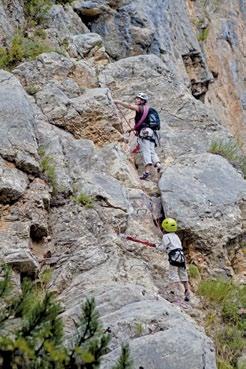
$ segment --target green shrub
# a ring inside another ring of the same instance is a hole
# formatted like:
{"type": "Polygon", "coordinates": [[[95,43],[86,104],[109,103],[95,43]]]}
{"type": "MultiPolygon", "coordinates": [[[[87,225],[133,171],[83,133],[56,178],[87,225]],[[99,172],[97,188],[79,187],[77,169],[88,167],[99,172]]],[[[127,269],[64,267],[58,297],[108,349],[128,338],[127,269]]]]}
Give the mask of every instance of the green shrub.
{"type": "Polygon", "coordinates": [[[57,193],[57,183],[56,172],[55,168],[54,159],[50,156],[46,154],[44,148],[41,146],[38,151],[39,154],[41,159],[40,164],[42,172],[44,173],[48,180],[48,181],[52,188],[52,193],[55,194],[57,193]]]}
{"type": "Polygon", "coordinates": [[[72,200],[79,204],[80,204],[86,207],[87,208],[93,208],[93,204],[95,199],[94,198],[93,196],[85,194],[86,193],[80,193],[79,195],[75,196],[72,197],[72,200]]]}
{"type": "Polygon", "coordinates": [[[199,294],[204,297],[211,302],[214,302],[218,304],[222,302],[228,295],[232,290],[234,288],[231,282],[229,282],[222,280],[209,280],[205,281],[202,281],[199,286],[198,291],[199,294]]]}
{"type": "Polygon", "coordinates": [[[37,28],[36,30],[35,28],[34,35],[34,36],[44,40],[46,39],[47,34],[45,30],[41,28],[37,28]]]}
{"type": "Polygon", "coordinates": [[[144,330],[143,324],[140,322],[136,322],[134,328],[136,336],[138,336],[138,337],[142,335],[144,330]]]}
{"type": "Polygon", "coordinates": [[[243,174],[245,179],[246,179],[246,156],[242,156],[242,155],[238,157],[238,162],[240,169],[241,170],[243,174]]]}
{"type": "Polygon", "coordinates": [[[200,274],[199,270],[197,266],[193,264],[190,264],[188,267],[188,273],[190,278],[193,279],[198,279],[200,278],[200,274]]]}
{"type": "Polygon", "coordinates": [[[217,362],[218,369],[234,369],[232,366],[223,360],[222,359],[218,359],[217,362]]]}
{"type": "Polygon", "coordinates": [[[207,280],[200,283],[198,291],[208,306],[207,309],[206,325],[207,333],[211,335],[214,339],[217,353],[218,365],[218,369],[235,369],[237,360],[246,344],[245,334],[246,326],[246,321],[244,317],[246,306],[246,286],[240,286],[236,285],[230,281],[224,280],[207,280]]]}
{"type": "Polygon", "coordinates": [[[48,12],[52,4],[52,0],[24,0],[24,11],[27,22],[33,26],[37,25],[44,24],[46,20],[48,12]]]}
{"type": "Polygon", "coordinates": [[[243,336],[243,332],[234,326],[226,325],[224,327],[217,329],[215,337],[215,342],[217,349],[217,353],[220,358],[226,363],[230,364],[234,369],[236,366],[237,358],[239,357],[246,343],[245,339],[243,336]]]}
{"type": "Polygon", "coordinates": [[[8,66],[9,62],[9,54],[6,48],[2,47],[0,47],[0,67],[1,69],[5,69],[8,66]]]}
{"type": "Polygon", "coordinates": [[[236,141],[232,139],[228,140],[213,140],[211,144],[209,150],[210,153],[217,154],[222,156],[228,160],[231,161],[236,161],[238,158],[240,150],[240,148],[236,141]]]}
{"type": "Polygon", "coordinates": [[[246,156],[242,154],[240,146],[234,139],[231,139],[227,140],[213,140],[211,144],[208,151],[211,153],[220,155],[227,159],[232,164],[237,167],[242,171],[244,178],[246,178],[246,156]]]}
{"type": "Polygon", "coordinates": [[[33,59],[43,52],[51,51],[51,49],[45,41],[36,37],[32,38],[28,38],[19,33],[17,33],[13,38],[9,47],[4,48],[0,48],[0,67],[6,69],[11,69],[15,67],[19,63],[26,59],[33,59]]]}
{"type": "Polygon", "coordinates": [[[73,2],[75,0],[56,0],[56,3],[63,4],[69,4],[73,2]]]}
{"type": "Polygon", "coordinates": [[[34,84],[31,84],[26,87],[26,92],[31,95],[35,95],[39,90],[39,87],[38,86],[34,84]]]}
{"type": "Polygon", "coordinates": [[[209,28],[207,27],[202,29],[201,29],[197,37],[197,38],[199,42],[203,42],[207,40],[209,32],[209,28]]]}

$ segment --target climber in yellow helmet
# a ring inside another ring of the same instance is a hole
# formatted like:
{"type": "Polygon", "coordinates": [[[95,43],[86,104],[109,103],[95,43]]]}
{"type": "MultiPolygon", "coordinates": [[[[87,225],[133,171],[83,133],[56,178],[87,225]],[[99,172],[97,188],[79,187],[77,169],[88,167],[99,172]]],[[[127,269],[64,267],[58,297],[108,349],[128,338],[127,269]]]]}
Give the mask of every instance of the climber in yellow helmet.
{"type": "Polygon", "coordinates": [[[179,237],[175,232],[177,231],[177,223],[175,219],[169,218],[165,218],[162,223],[162,229],[166,232],[163,236],[162,241],[159,245],[156,245],[157,249],[168,252],[169,266],[169,279],[171,284],[172,292],[174,294],[176,288],[181,281],[185,289],[185,293],[184,297],[185,301],[190,301],[190,291],[189,287],[187,270],[186,269],[185,258],[181,241],[179,237]]]}

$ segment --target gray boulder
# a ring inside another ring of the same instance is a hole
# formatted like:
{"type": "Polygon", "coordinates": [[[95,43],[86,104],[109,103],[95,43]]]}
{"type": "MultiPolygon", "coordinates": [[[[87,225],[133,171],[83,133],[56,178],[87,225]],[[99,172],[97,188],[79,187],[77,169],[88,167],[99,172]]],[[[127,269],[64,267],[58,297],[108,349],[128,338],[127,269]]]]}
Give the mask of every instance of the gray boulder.
{"type": "MultiPolygon", "coordinates": [[[[139,368],[140,366],[151,369],[161,369],[165,368],[170,369],[202,369],[205,367],[209,369],[216,369],[215,360],[215,353],[211,341],[201,332],[197,328],[194,323],[163,299],[159,299],[159,301],[150,301],[146,299],[145,301],[137,302],[127,305],[116,311],[103,317],[103,321],[105,326],[109,325],[113,332],[112,339],[122,343],[129,340],[131,353],[134,363],[134,367],[139,368]]],[[[108,354],[104,359],[102,366],[103,369],[109,369],[119,356],[120,351],[118,347],[108,354]]],[[[111,348],[114,348],[113,342],[111,348]]]]}
{"type": "MultiPolygon", "coordinates": [[[[187,368],[202,369],[205,367],[209,369],[216,369],[215,358],[215,352],[211,340],[207,338],[203,332],[199,330],[192,320],[178,308],[172,305],[163,299],[155,295],[138,284],[124,283],[119,283],[106,286],[101,284],[93,289],[84,290],[82,289],[78,290],[77,300],[84,300],[86,296],[95,296],[98,309],[104,328],[109,327],[111,331],[110,353],[104,357],[102,364],[102,369],[108,369],[112,368],[112,364],[118,359],[120,352],[119,346],[123,343],[130,342],[131,356],[134,362],[134,367],[138,368],[141,366],[145,368],[158,369],[168,368],[170,369],[177,368],[182,369],[187,368]]],[[[66,308],[66,312],[62,314],[66,325],[66,331],[71,333],[74,323],[73,319],[80,314],[80,308],[79,304],[74,304],[72,297],[75,292],[73,287],[64,301],[66,308]]],[[[67,293],[63,293],[63,298],[67,293]]]]}
{"type": "Polygon", "coordinates": [[[23,26],[23,25],[25,21],[24,17],[24,13],[22,4],[20,0],[8,0],[4,1],[1,1],[0,6],[0,46],[6,46],[6,42],[8,45],[13,35],[17,30],[19,27],[23,26]]]}
{"type": "Polygon", "coordinates": [[[17,167],[29,173],[38,173],[39,169],[37,149],[37,144],[35,134],[35,119],[33,110],[25,92],[17,79],[11,74],[4,71],[0,71],[0,155],[9,161],[14,162],[17,167]]]}
{"type": "Polygon", "coordinates": [[[246,182],[233,166],[225,159],[219,156],[208,153],[194,156],[188,156],[176,162],[165,169],[159,183],[164,211],[166,216],[177,218],[180,226],[184,230],[193,234],[196,240],[195,243],[196,247],[207,250],[217,256],[223,254],[223,248],[229,241],[234,239],[242,233],[242,214],[240,208],[240,204],[245,200],[246,192],[246,182]]]}
{"type": "Polygon", "coordinates": [[[36,100],[38,105],[46,117],[48,118],[49,122],[61,127],[72,133],[77,138],[86,138],[91,139],[96,143],[101,145],[110,140],[112,141],[121,140],[122,138],[120,133],[121,129],[121,123],[116,109],[108,89],[86,89],[82,95],[70,99],[55,83],[48,83],[43,89],[36,94],[36,100]]]}
{"type": "Polygon", "coordinates": [[[12,265],[19,272],[34,274],[39,268],[39,264],[36,258],[31,251],[30,246],[30,222],[26,220],[20,219],[16,210],[14,210],[2,219],[0,230],[0,259],[7,263],[12,265]]]}
{"type": "Polygon", "coordinates": [[[70,41],[73,46],[76,50],[77,54],[83,58],[83,57],[88,56],[89,52],[91,55],[94,48],[101,48],[103,43],[102,39],[98,34],[94,33],[84,33],[86,34],[81,34],[73,36],[70,41]]]}
{"type": "Polygon", "coordinates": [[[0,203],[9,203],[17,200],[21,196],[23,195],[29,183],[27,175],[20,170],[16,169],[15,165],[4,160],[0,156],[0,203]]]}
{"type": "Polygon", "coordinates": [[[19,65],[13,72],[20,80],[23,86],[26,87],[34,85],[40,88],[52,80],[59,81],[63,81],[68,79],[72,79],[81,87],[94,87],[96,84],[96,76],[95,71],[92,65],[88,62],[81,61],[77,62],[70,59],[55,52],[40,54],[34,61],[29,62],[25,62],[19,65]]]}
{"type": "Polygon", "coordinates": [[[49,12],[47,19],[47,31],[53,44],[56,38],[60,45],[71,36],[74,35],[83,33],[88,32],[88,28],[83,23],[81,19],[76,12],[74,12],[72,7],[68,4],[64,6],[57,4],[52,6],[49,12]]]}

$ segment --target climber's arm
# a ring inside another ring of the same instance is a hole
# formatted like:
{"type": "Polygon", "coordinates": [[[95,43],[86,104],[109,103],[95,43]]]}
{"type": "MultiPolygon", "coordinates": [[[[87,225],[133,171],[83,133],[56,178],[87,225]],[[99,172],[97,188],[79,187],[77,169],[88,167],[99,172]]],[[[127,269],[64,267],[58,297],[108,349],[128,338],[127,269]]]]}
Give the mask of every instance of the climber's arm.
{"type": "Polygon", "coordinates": [[[129,103],[118,100],[114,100],[114,102],[116,105],[120,105],[131,110],[137,111],[138,113],[139,109],[139,106],[134,104],[129,104],[129,103]]]}

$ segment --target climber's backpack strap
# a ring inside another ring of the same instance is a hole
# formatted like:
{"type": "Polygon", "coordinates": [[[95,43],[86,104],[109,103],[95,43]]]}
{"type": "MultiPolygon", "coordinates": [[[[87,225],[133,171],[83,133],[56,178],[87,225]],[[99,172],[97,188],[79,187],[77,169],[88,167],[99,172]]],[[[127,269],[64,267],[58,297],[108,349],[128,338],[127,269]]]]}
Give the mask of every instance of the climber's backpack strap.
{"type": "Polygon", "coordinates": [[[169,263],[174,266],[183,267],[185,267],[185,258],[184,253],[182,249],[172,249],[168,254],[169,263]]]}

